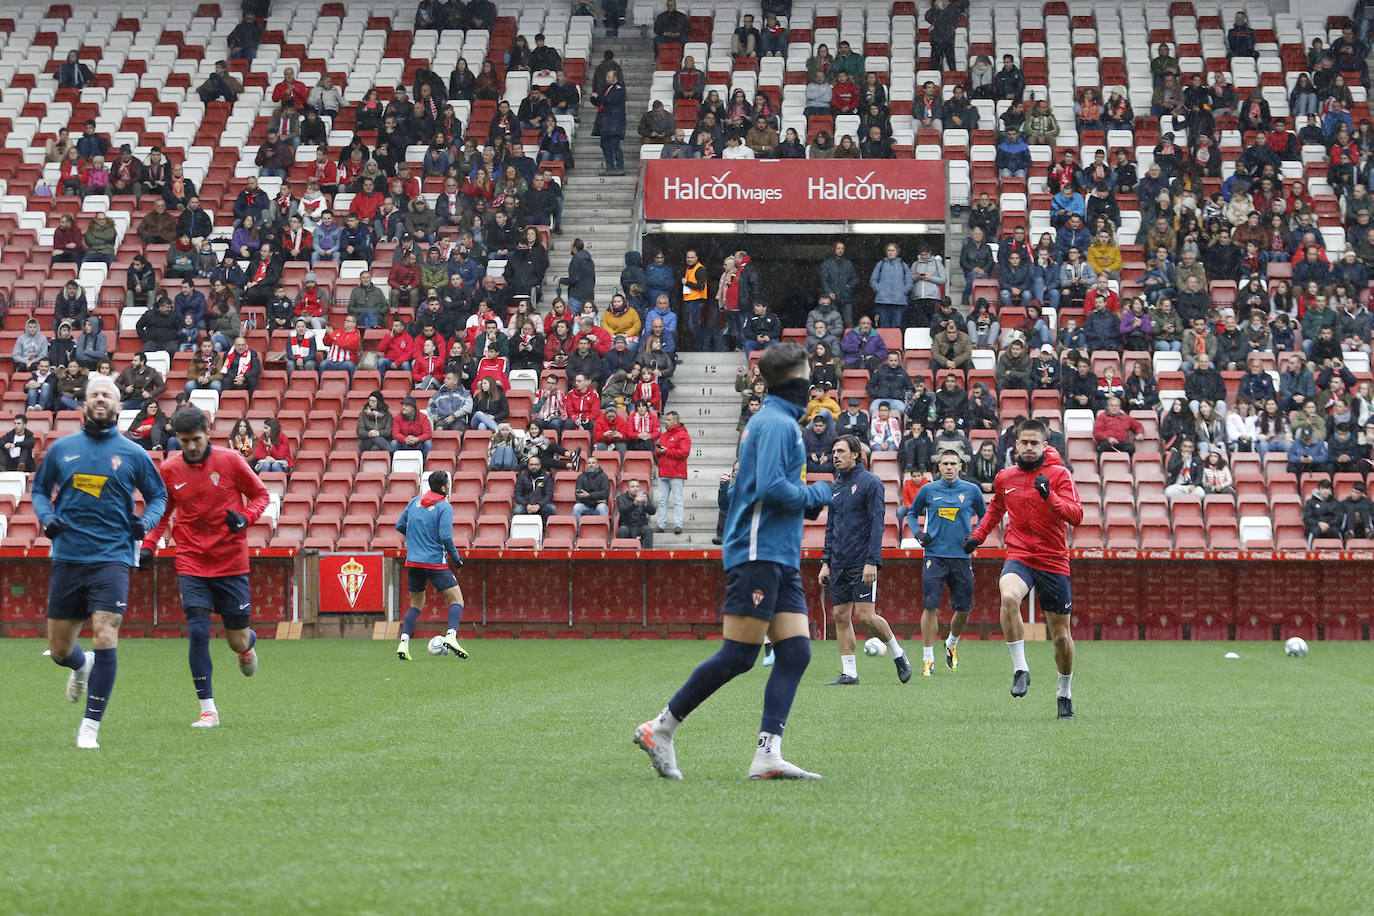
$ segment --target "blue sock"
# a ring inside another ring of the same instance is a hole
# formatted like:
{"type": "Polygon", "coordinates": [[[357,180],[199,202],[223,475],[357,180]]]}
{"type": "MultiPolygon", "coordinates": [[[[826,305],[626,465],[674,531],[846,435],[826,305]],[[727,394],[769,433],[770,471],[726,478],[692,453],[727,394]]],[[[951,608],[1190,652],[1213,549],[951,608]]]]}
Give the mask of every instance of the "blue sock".
{"type": "Polygon", "coordinates": [[[54,662],[61,666],[76,670],[78,670],[85,664],[85,655],[79,643],[76,643],[66,658],[62,659],[53,658],[54,662]]]}
{"type": "Polygon", "coordinates": [[[115,681],[117,669],[117,650],[114,648],[94,650],[95,660],[88,682],[85,718],[100,722],[106,708],[115,681]]]}
{"type": "Polygon", "coordinates": [[[212,678],[213,665],[209,646],[210,642],[211,620],[207,615],[188,618],[188,658],[194,686],[199,700],[213,699],[212,678]]]}
{"type": "Polygon", "coordinates": [[[799,684],[811,658],[810,638],[803,636],[797,636],[774,643],[775,662],[765,689],[761,731],[781,736],[799,684]]]}
{"type": "Polygon", "coordinates": [[[463,609],[462,604],[455,603],[449,605],[447,628],[455,631],[462,619],[463,609]]]}
{"type": "Polygon", "coordinates": [[[251,628],[248,629],[249,645],[245,651],[246,652],[252,650],[255,645],[257,638],[256,632],[251,628]]]}
{"type": "Polygon", "coordinates": [[[679,720],[683,719],[722,686],[735,677],[751,669],[758,655],[760,645],[725,639],[717,653],[700,664],[669,702],[668,709],[679,720]]]}
{"type": "Polygon", "coordinates": [[[413,606],[409,606],[405,614],[402,629],[402,634],[407,637],[413,635],[420,613],[420,609],[413,606]]]}

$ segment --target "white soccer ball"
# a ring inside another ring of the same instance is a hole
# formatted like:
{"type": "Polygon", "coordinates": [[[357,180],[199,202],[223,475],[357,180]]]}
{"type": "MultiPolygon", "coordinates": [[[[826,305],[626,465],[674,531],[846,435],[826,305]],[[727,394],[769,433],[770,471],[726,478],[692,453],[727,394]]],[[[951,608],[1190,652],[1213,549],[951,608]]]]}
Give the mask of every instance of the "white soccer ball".
{"type": "Polygon", "coordinates": [[[440,635],[436,635],[429,641],[427,646],[429,654],[435,656],[443,656],[449,654],[449,648],[440,635]]]}
{"type": "Polygon", "coordinates": [[[887,654],[887,646],[878,637],[871,637],[864,643],[864,654],[870,656],[881,656],[887,654]]]}
{"type": "Polygon", "coordinates": [[[1307,655],[1309,650],[1306,641],[1298,637],[1292,637],[1285,642],[1285,655],[1292,657],[1303,657],[1307,655]]]}

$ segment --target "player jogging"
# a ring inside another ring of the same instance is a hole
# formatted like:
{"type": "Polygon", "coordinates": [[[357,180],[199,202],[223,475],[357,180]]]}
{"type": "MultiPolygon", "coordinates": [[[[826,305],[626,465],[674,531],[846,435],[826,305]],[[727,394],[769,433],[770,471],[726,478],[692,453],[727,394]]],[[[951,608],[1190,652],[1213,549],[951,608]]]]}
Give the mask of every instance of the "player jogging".
{"type": "Polygon", "coordinates": [[[259,478],[235,449],[213,447],[209,442],[207,416],[197,407],[184,407],[174,412],[170,426],[182,449],[165,458],[159,470],[167,489],[168,507],[155,529],[143,539],[140,566],[150,565],[157,542],[170,526],[176,546],[175,561],[182,606],[187,620],[189,664],[201,711],[192,728],[213,728],[220,724],[213,691],[210,643],[212,612],[220,615],[229,647],[236,653],[241,674],[251,677],[257,669],[256,634],[249,626],[251,611],[247,530],[267,508],[270,496],[259,478]]]}
{"type": "Polygon", "coordinates": [[[121,394],[111,378],[96,375],[86,385],[83,429],[53,443],[34,476],[31,501],[45,534],[52,542],[48,605],[50,657],[59,665],[71,669],[65,695],[75,703],[86,693],[86,709],[77,734],[77,748],[98,748],[98,732],[116,679],[118,630],[128,606],[129,568],[134,563],[147,526],[158,524],[166,505],[166,490],[148,454],[116,429],[121,394]],[[91,621],[93,652],[84,652],[77,641],[85,620],[91,621]],[[146,504],[143,517],[135,513],[134,490],[140,491],[146,504]]]}
{"type": "Polygon", "coordinates": [[[950,671],[958,671],[957,645],[972,608],[974,585],[972,562],[963,549],[963,543],[973,530],[973,518],[986,514],[986,506],[980,487],[959,477],[963,463],[957,451],[945,450],[938,459],[939,478],[920,488],[907,514],[908,528],[923,547],[925,557],[922,569],[923,611],[921,625],[923,644],[923,676],[931,677],[934,659],[933,645],[938,633],[938,616],[943,590],[948,588],[954,613],[945,646],[945,662],[950,671]],[[924,518],[924,532],[917,523],[924,518]]]}
{"type": "Polygon", "coordinates": [[[900,682],[907,683],[913,673],[909,661],[887,622],[875,612],[875,594],[878,570],[882,563],[882,543],[885,520],[885,490],[882,481],[863,466],[860,441],[853,435],[843,435],[833,443],[832,452],[835,474],[819,579],[821,586],[829,585],[842,671],[828,686],[858,684],[855,650],[856,642],[854,620],[886,643],[890,649],[900,682]]]}
{"type": "Polygon", "coordinates": [[[455,638],[463,612],[462,593],[453,570],[461,566],[463,562],[453,542],[452,508],[447,499],[450,489],[449,475],[436,470],[427,477],[430,492],[413,498],[394,525],[406,539],[406,564],[410,605],[405,614],[397,656],[404,661],[410,661],[409,641],[414,632],[424,601],[427,584],[432,584],[449,605],[447,629],[442,641],[457,658],[466,659],[468,655],[455,638]]]}
{"type": "Polygon", "coordinates": [[[1043,423],[1034,419],[1024,422],[1017,431],[1015,464],[997,473],[994,483],[994,494],[990,509],[962,547],[971,555],[1006,514],[1010,517],[1006,538],[1006,559],[1000,580],[1001,621],[1014,669],[1012,697],[1025,696],[1030,680],[1025,651],[1020,604],[1035,586],[1054,648],[1060,683],[1057,692],[1058,718],[1073,719],[1071,684],[1075,649],[1070,630],[1072,602],[1065,524],[1076,525],[1082,521],[1083,509],[1071,474],[1062,464],[1056,451],[1046,448],[1047,430],[1043,423]]]}
{"type": "Polygon", "coordinates": [[[753,668],[765,635],[772,637],[775,660],[765,687],[762,722],[756,752],[748,771],[750,779],[817,779],[821,778],[782,759],[782,732],[800,681],[810,661],[809,618],[800,573],[802,516],[829,503],[832,491],[827,483],[804,484],[801,479],[806,457],[799,422],[807,405],[810,383],[806,349],[793,342],[782,342],[766,350],[757,363],[768,390],[763,406],[750,420],[740,442],[739,473],[731,490],[722,547],[726,584],[723,606],[723,643],[716,653],[698,666],[657,717],[637,726],[632,740],[647,753],[656,771],[665,778],[680,779],[673,742],[675,732],[685,717],[733,678],[753,668]]]}

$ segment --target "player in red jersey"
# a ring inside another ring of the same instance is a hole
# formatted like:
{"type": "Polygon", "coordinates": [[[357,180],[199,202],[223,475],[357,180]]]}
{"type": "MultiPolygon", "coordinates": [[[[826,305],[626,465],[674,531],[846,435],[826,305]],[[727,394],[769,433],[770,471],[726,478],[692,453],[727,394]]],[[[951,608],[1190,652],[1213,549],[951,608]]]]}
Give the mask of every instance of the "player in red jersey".
{"type": "Polygon", "coordinates": [[[1014,464],[996,474],[993,499],[980,524],[964,542],[964,551],[972,555],[1007,513],[1006,559],[1000,580],[1001,621],[1014,669],[1012,697],[1025,696],[1030,680],[1024,645],[1024,630],[1020,607],[1032,587],[1036,587],[1054,647],[1059,677],[1057,696],[1058,718],[1074,718],[1071,685],[1075,649],[1070,626],[1072,603],[1069,560],[1065,525],[1079,525],[1084,513],[1072,475],[1062,464],[1056,451],[1047,447],[1047,430],[1043,423],[1034,419],[1024,422],[1017,431],[1014,464]]]}
{"type": "Polygon", "coordinates": [[[261,516],[270,502],[266,488],[236,450],[210,446],[206,414],[195,407],[177,409],[170,423],[182,450],[165,458],[159,470],[167,488],[168,507],[156,528],[146,536],[141,549],[141,565],[147,565],[159,540],[170,525],[176,545],[175,562],[184,612],[188,620],[189,662],[202,713],[191,727],[208,728],[220,725],[211,682],[212,667],[209,648],[211,611],[221,615],[228,644],[236,652],[242,674],[251,677],[257,668],[256,634],[249,626],[251,607],[246,529],[261,516]]]}

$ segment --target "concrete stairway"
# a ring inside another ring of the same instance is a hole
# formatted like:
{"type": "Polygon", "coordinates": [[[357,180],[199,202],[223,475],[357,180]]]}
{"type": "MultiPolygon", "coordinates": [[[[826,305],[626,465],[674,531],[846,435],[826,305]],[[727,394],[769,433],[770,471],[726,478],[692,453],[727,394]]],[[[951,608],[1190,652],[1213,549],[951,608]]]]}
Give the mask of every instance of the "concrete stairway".
{"type": "Polygon", "coordinates": [[[674,536],[670,525],[666,534],[655,534],[655,548],[688,547],[710,549],[717,518],[717,495],[720,476],[731,469],[738,440],[739,397],[734,388],[736,370],[744,364],[743,353],[736,351],[724,353],[683,353],[674,377],[675,386],[667,408],[676,411],[692,437],[692,453],[688,460],[688,478],[684,487],[684,533],[674,536]]]}
{"type": "Polygon", "coordinates": [[[565,276],[568,246],[574,238],[582,238],[596,265],[597,280],[595,301],[599,309],[605,309],[612,294],[618,290],[619,275],[624,266],[624,254],[630,244],[629,228],[633,219],[639,162],[638,122],[647,107],[654,65],[647,43],[636,38],[607,38],[600,35],[595,39],[588,63],[587,83],[583,88],[584,103],[573,148],[576,166],[569,176],[564,192],[563,235],[556,238],[549,260],[557,276],[565,276]],[[613,51],[624,72],[627,95],[627,135],[624,141],[625,175],[617,177],[597,176],[603,165],[599,138],[591,136],[596,113],[590,102],[592,73],[608,49],[613,51]]]}

